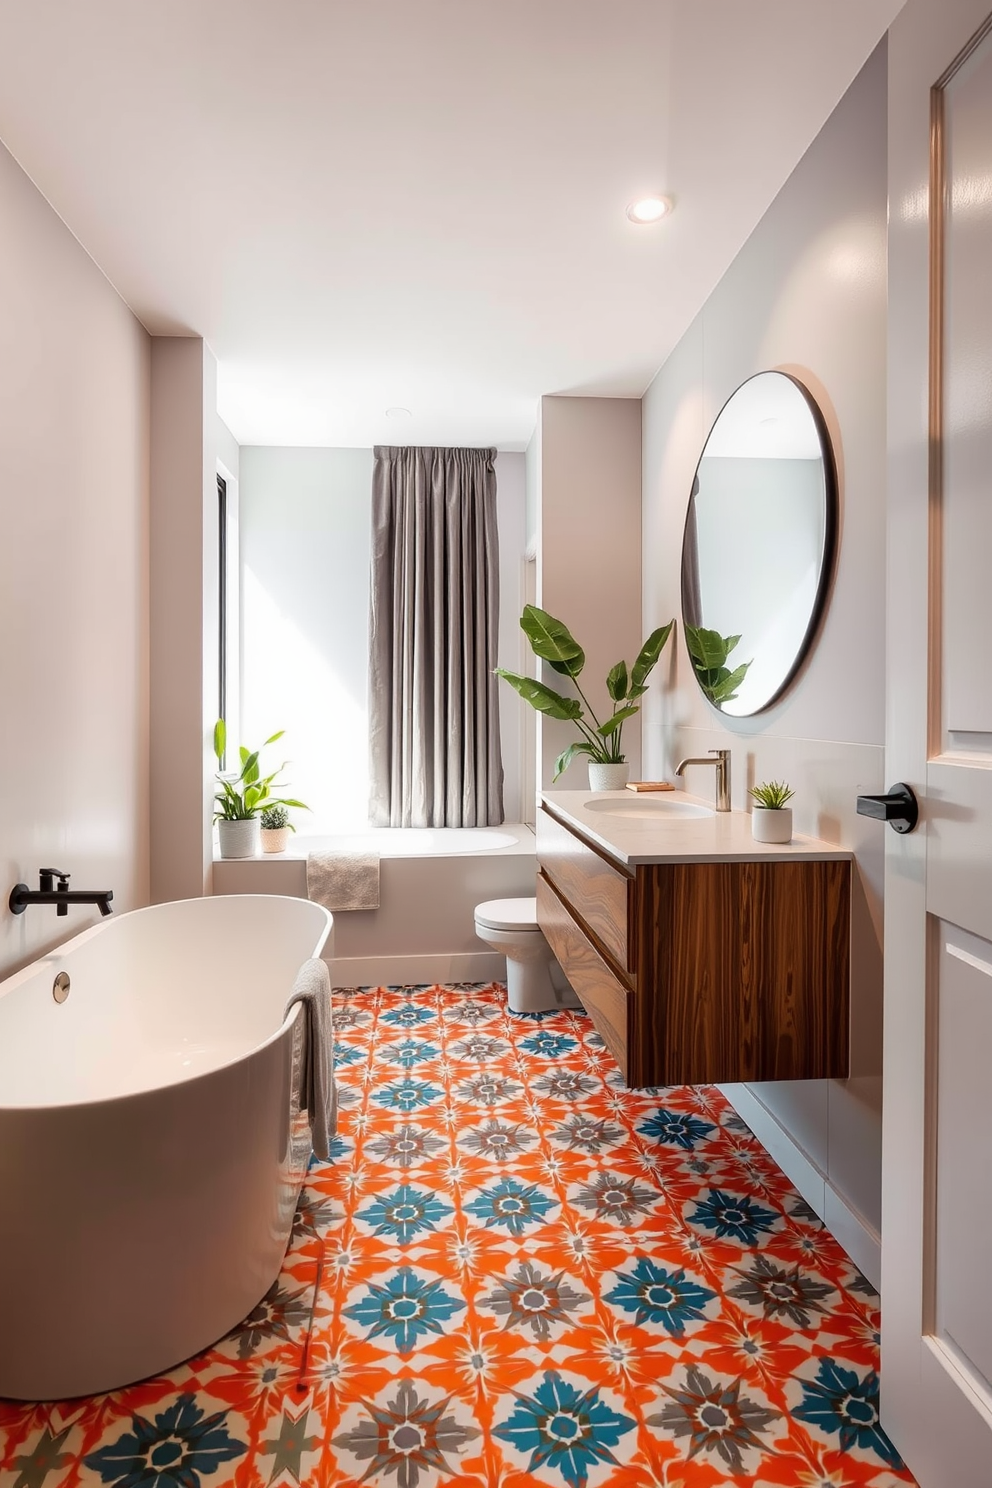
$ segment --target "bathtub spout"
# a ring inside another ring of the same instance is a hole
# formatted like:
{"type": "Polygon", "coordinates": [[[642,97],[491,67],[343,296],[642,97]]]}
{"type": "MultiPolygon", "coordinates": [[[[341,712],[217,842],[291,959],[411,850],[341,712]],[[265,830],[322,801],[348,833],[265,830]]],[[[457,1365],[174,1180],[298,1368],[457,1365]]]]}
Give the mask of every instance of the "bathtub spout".
{"type": "Polygon", "coordinates": [[[39,874],[39,889],[32,892],[24,882],[16,884],[9,895],[8,906],[13,914],[22,914],[29,904],[55,905],[57,916],[67,916],[69,905],[97,904],[103,917],[112,913],[110,902],[113,898],[113,890],[87,891],[70,891],[68,887],[69,873],[51,869],[40,869],[39,874]]]}

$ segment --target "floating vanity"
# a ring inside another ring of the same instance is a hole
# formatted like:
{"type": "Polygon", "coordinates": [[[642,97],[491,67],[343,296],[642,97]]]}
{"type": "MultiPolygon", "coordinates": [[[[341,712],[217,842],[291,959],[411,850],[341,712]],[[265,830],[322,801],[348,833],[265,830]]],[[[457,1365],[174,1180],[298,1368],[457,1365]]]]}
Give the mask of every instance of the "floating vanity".
{"type": "Polygon", "coordinates": [[[781,846],[753,842],[746,812],[718,812],[681,793],[646,797],[628,793],[545,792],[537,821],[539,924],[575,990],[632,1087],[841,1077],[848,1075],[851,853],[807,837],[781,846]]]}

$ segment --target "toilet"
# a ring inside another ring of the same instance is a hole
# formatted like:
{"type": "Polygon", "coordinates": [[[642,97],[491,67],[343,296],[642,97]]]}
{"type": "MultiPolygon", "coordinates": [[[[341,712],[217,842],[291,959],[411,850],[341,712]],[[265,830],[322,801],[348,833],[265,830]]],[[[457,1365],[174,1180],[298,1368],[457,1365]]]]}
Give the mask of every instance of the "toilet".
{"type": "Polygon", "coordinates": [[[546,1012],[581,1005],[566,980],[538,924],[536,897],[485,901],[475,907],[475,932],[480,939],[506,957],[508,1006],[511,1012],[521,1014],[546,1012]]]}

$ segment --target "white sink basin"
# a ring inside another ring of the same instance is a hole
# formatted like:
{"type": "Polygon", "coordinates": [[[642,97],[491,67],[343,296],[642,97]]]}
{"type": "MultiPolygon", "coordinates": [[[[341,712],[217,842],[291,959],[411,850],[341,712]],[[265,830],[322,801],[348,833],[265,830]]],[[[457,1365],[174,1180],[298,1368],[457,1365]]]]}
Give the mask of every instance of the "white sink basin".
{"type": "Polygon", "coordinates": [[[709,808],[695,803],[658,796],[644,797],[629,795],[625,797],[606,796],[593,798],[585,803],[585,810],[627,821],[661,824],[666,820],[700,818],[709,818],[715,813],[709,808]]]}

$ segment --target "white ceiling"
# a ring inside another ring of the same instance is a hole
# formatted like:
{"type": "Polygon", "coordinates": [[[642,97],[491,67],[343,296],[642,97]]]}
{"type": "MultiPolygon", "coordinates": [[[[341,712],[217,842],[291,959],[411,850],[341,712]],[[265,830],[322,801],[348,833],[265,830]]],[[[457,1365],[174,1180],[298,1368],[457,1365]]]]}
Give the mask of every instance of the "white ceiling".
{"type": "Polygon", "coordinates": [[[349,0],[0,0],[0,137],[152,334],[202,334],[219,358],[219,411],[241,444],[368,445],[377,441],[525,446],[542,393],[641,394],[903,3],[896,0],[349,0]],[[623,216],[628,200],[649,190],[673,193],[677,211],[656,227],[634,227],[623,216]],[[386,419],[393,404],[411,409],[412,419],[386,419]]]}

